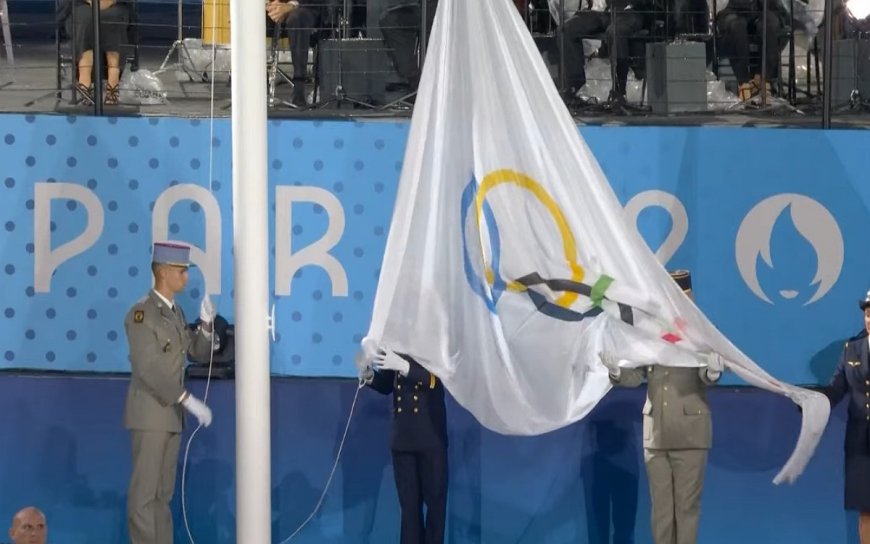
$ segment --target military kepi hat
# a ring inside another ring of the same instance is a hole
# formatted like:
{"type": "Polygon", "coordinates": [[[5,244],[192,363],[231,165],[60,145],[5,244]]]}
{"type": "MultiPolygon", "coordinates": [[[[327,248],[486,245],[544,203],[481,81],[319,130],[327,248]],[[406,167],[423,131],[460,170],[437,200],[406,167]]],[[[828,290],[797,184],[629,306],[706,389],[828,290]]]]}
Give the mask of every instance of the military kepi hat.
{"type": "Polygon", "coordinates": [[[688,292],[692,290],[691,277],[689,270],[677,270],[670,273],[671,277],[684,292],[688,292]]]}
{"type": "Polygon", "coordinates": [[[156,242],[153,244],[152,257],[152,263],[183,267],[190,267],[189,259],[190,247],[186,245],[164,242],[156,242]]]}
{"type": "Polygon", "coordinates": [[[859,307],[862,311],[866,309],[868,307],[870,307],[870,291],[868,291],[865,297],[865,299],[859,301],[859,307]]]}

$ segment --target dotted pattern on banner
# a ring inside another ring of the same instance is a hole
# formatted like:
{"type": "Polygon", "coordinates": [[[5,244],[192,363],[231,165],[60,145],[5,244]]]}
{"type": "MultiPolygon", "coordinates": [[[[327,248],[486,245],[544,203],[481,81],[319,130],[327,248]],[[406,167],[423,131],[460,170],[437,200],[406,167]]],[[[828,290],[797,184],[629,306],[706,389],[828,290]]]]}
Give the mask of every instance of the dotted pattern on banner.
{"type": "MultiPolygon", "coordinates": [[[[330,253],[341,263],[348,276],[348,296],[333,296],[334,286],[326,272],[318,267],[303,267],[293,274],[290,296],[274,298],[278,331],[272,354],[272,368],[289,374],[357,376],[353,358],[368,327],[401,167],[408,127],[406,122],[383,122],[369,123],[316,121],[309,123],[276,120],[269,123],[269,176],[271,186],[319,187],[339,199],[345,219],[345,228],[339,243],[330,253]]],[[[320,239],[326,231],[330,219],[328,210],[318,203],[300,202],[292,204],[291,243],[293,252],[320,239]]],[[[274,199],[269,222],[276,224],[274,199]]]]}
{"type": "MultiPolygon", "coordinates": [[[[222,232],[220,292],[214,299],[219,312],[233,322],[233,257],[230,122],[219,119],[213,141],[208,140],[208,122],[173,118],[114,119],[110,118],[7,115],[0,117],[0,160],[4,166],[0,215],[5,235],[0,240],[3,295],[0,326],[0,367],[81,371],[129,371],[123,320],[131,305],[152,286],[149,266],[154,202],[169,191],[208,187],[208,146],[215,150],[213,193],[221,218],[206,217],[202,204],[185,199],[172,206],[166,225],[169,237],[203,247],[207,225],[222,232]],[[50,233],[52,251],[79,238],[94,217],[67,187],[88,193],[105,215],[105,225],[94,243],[58,264],[47,292],[36,292],[34,273],[36,259],[35,229],[50,233]],[[46,216],[35,217],[35,187],[57,193],[46,216]]],[[[692,269],[699,304],[721,331],[775,374],[792,383],[817,383],[809,360],[855,327],[854,300],[869,288],[865,272],[870,263],[860,234],[870,217],[864,203],[870,200],[865,178],[868,137],[865,132],[787,131],[778,132],[742,130],[739,142],[731,129],[583,128],[583,133],[623,202],[646,190],[664,191],[687,207],[688,233],[666,266],[692,269]],[[742,222],[764,199],[780,195],[804,195],[829,212],[843,238],[845,262],[818,262],[817,244],[830,243],[827,231],[797,232],[792,216],[783,212],[770,233],[757,232],[759,241],[767,235],[775,267],[759,262],[756,277],[772,304],[754,294],[735,266],[735,237],[742,222]],[[731,158],[746,148],[756,150],[756,176],[734,176],[731,158]],[[806,304],[821,286],[812,279],[822,270],[837,281],[819,301],[806,304]],[[784,148],[791,150],[792,161],[771,160],[784,148]],[[796,339],[784,345],[770,342],[771,336],[796,339]]],[[[275,374],[309,376],[356,376],[353,359],[369,323],[408,132],[408,122],[272,121],[268,124],[272,303],[276,307],[277,338],[271,349],[271,367],[275,374]],[[275,296],[275,250],[289,255],[322,238],[335,214],[343,214],[346,224],[332,253],[347,276],[348,294],[338,296],[326,271],[309,265],[294,272],[289,296],[275,296]],[[294,186],[319,202],[295,201],[287,209],[275,210],[275,193],[294,186]],[[290,247],[274,247],[277,228],[286,229],[290,247]]],[[[674,230],[669,204],[645,208],[635,222],[648,243],[657,248],[674,230]]],[[[180,303],[192,322],[205,288],[201,270],[194,268],[180,303]]]]}
{"type": "MultiPolygon", "coordinates": [[[[208,125],[205,121],[168,118],[128,119],[44,116],[4,116],[0,159],[8,166],[0,201],[0,216],[7,234],[1,242],[5,292],[0,338],[3,354],[0,367],[100,371],[129,371],[123,320],[128,309],[151,288],[150,261],[153,204],[163,192],[181,183],[208,187],[208,125]],[[35,183],[68,183],[89,189],[98,199],[106,222],[95,244],[57,266],[48,293],[34,292],[34,222],[50,226],[52,251],[80,236],[90,219],[84,205],[74,199],[58,198],[51,202],[49,217],[34,217],[35,183]]],[[[323,188],[340,200],[346,223],[340,242],[332,251],[347,272],[348,296],[334,296],[327,273],[315,267],[302,268],[293,276],[292,296],[270,297],[276,306],[277,342],[272,346],[274,373],[313,376],[355,376],[353,357],[367,329],[407,134],[407,123],[270,122],[270,239],[275,240],[274,194],[279,184],[323,188]]],[[[221,293],[213,297],[220,313],[233,321],[233,280],[230,123],[226,120],[216,122],[213,190],[222,214],[221,293]]],[[[320,239],[327,227],[328,215],[321,205],[303,202],[292,204],[292,252],[320,239]]],[[[198,202],[180,201],[170,210],[168,236],[203,248],[205,216],[198,202]]],[[[196,318],[204,284],[200,271],[192,267],[187,290],[178,298],[190,321],[196,318]]],[[[274,257],[269,266],[274,284],[274,257]]]]}

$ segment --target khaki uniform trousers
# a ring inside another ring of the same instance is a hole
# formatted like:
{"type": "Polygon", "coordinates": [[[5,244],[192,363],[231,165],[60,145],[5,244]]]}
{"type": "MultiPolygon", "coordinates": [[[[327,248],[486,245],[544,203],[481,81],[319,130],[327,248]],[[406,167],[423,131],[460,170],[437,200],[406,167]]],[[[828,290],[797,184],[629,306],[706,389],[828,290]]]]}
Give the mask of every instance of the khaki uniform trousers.
{"type": "Polygon", "coordinates": [[[174,491],[181,434],[172,432],[131,430],[132,446],[132,474],[128,491],[128,502],[127,506],[128,526],[132,544],[173,544],[172,514],[170,506],[174,491]]]}
{"type": "Polygon", "coordinates": [[[699,521],[701,499],[708,449],[644,449],[644,456],[651,496],[651,524],[654,544],[696,544],[699,521]]]}

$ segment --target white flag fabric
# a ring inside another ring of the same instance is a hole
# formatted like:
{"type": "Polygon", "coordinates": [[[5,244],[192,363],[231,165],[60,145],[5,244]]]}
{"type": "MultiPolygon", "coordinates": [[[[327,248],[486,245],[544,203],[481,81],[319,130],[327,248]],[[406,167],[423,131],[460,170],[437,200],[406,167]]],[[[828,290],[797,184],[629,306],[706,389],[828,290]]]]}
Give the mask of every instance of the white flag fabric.
{"type": "Polygon", "coordinates": [[[535,435],[566,426],[586,416],[612,386],[596,354],[608,350],[633,365],[703,366],[703,352],[716,351],[726,359],[728,368],[753,385],[785,395],[803,407],[803,423],[795,451],[774,481],[792,481],[801,473],[815,448],[829,416],[829,403],[823,395],[778,382],[731,344],[680,290],[627,219],[608,182],[567,111],[526,28],[509,0],[440,0],[414,112],[370,327],[363,348],[378,344],[412,356],[442,380],[455,399],[488,428],[504,434],[535,435]]]}

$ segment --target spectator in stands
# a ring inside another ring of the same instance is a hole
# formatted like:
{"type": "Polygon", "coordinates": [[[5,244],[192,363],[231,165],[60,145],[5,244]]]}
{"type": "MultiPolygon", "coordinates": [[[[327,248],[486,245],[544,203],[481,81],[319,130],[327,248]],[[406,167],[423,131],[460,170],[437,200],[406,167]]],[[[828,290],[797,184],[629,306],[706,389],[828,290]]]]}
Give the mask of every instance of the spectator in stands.
{"type": "Polygon", "coordinates": [[[717,16],[716,23],[718,28],[720,53],[728,58],[738,84],[738,95],[741,101],[745,102],[761,92],[762,85],[766,85],[766,93],[770,95],[771,89],[770,82],[779,78],[780,55],[787,42],[787,38],[782,36],[782,30],[786,28],[787,14],[779,0],[729,0],[728,4],[717,16]],[[766,82],[762,83],[761,54],[763,41],[766,41],[766,82]],[[763,24],[763,1],[767,2],[767,16],[766,29],[763,24]],[[753,44],[758,50],[754,57],[750,55],[750,49],[753,44]]]}
{"type": "Polygon", "coordinates": [[[35,507],[30,506],[22,509],[14,515],[9,533],[11,544],[45,544],[47,535],[47,525],[44,513],[35,507]]]}
{"type": "MultiPolygon", "coordinates": [[[[418,45],[422,22],[420,1],[411,0],[389,0],[386,7],[379,17],[379,25],[383,36],[383,40],[388,49],[397,72],[406,82],[398,84],[391,84],[387,90],[398,91],[416,90],[420,79],[421,67],[417,59],[418,45]]],[[[430,32],[437,7],[437,0],[427,0],[427,19],[426,23],[427,37],[430,32]]]]}
{"type": "Polygon", "coordinates": [[[701,34],[710,34],[709,21],[709,16],[710,10],[706,0],[668,0],[667,4],[670,6],[668,16],[666,33],[669,38],[682,35],[701,34]]]}
{"type": "MultiPolygon", "coordinates": [[[[576,93],[586,84],[585,61],[583,39],[597,39],[602,33],[609,48],[615,48],[616,65],[615,76],[615,87],[611,89],[610,97],[612,101],[625,103],[627,76],[632,63],[632,58],[642,58],[644,44],[631,38],[651,25],[656,12],[660,11],[651,0],[607,0],[605,11],[592,11],[592,0],[587,0],[585,9],[579,10],[564,23],[562,30],[564,34],[564,58],[566,74],[566,88],[561,92],[568,103],[576,101],[576,93]]],[[[635,64],[635,71],[639,78],[644,77],[642,63],[635,64]]],[[[561,47],[562,40],[557,37],[557,44],[561,47]]]]}
{"type": "Polygon", "coordinates": [[[326,0],[271,0],[266,4],[267,26],[272,36],[276,38],[275,25],[282,25],[287,29],[290,46],[291,59],[293,66],[293,93],[290,102],[299,107],[307,107],[306,88],[308,59],[311,37],[319,22],[321,15],[321,8],[326,0]]]}
{"type": "Polygon", "coordinates": [[[846,342],[838,365],[829,384],[820,390],[828,397],[832,409],[844,398],[848,399],[848,412],[844,444],[845,460],[845,474],[844,505],[847,510],[859,512],[859,536],[860,544],[870,544],[870,488],[866,485],[870,477],[870,391],[870,344],[868,344],[868,332],[870,332],[870,291],[858,305],[863,315],[864,330],[846,342]]]}
{"type": "MultiPolygon", "coordinates": [[[[77,79],[76,88],[81,97],[92,104],[94,79],[100,82],[103,74],[93,74],[94,56],[94,30],[91,0],[65,0],[61,7],[59,17],[65,24],[66,30],[72,41],[74,58],[77,65],[77,79]]],[[[119,85],[121,68],[120,61],[120,53],[121,45],[130,41],[127,37],[133,8],[124,0],[100,0],[100,51],[104,53],[106,58],[106,79],[105,104],[119,104],[119,85]]]]}

